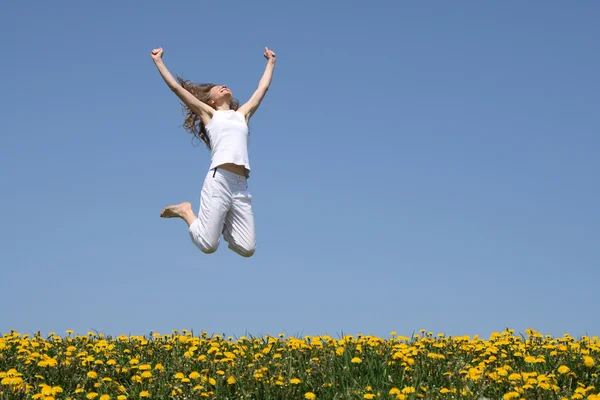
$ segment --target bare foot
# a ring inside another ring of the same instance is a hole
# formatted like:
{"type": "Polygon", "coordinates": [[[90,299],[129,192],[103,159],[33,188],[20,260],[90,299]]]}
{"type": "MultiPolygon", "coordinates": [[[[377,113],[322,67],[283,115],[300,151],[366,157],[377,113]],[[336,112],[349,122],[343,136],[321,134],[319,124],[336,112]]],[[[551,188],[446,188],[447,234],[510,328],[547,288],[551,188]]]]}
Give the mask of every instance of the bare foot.
{"type": "Polygon", "coordinates": [[[187,202],[182,203],[177,205],[172,205],[167,207],[161,212],[160,217],[163,218],[181,218],[185,220],[191,214],[193,214],[191,203],[187,202]]]}

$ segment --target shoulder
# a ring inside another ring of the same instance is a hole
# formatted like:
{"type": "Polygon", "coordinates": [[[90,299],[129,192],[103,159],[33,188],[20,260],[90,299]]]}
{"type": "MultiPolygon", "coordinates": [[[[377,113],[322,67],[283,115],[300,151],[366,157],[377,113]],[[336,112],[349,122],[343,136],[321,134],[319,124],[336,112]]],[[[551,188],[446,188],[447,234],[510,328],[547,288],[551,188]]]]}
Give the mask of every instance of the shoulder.
{"type": "Polygon", "coordinates": [[[247,124],[245,125],[249,125],[250,115],[247,114],[243,112],[238,109],[238,110],[235,111],[235,113],[238,118],[238,119],[242,120],[247,124]]]}
{"type": "Polygon", "coordinates": [[[221,110],[215,110],[210,118],[210,121],[207,123],[205,123],[206,128],[209,129],[210,126],[212,126],[213,122],[217,119],[220,114],[221,110]]]}

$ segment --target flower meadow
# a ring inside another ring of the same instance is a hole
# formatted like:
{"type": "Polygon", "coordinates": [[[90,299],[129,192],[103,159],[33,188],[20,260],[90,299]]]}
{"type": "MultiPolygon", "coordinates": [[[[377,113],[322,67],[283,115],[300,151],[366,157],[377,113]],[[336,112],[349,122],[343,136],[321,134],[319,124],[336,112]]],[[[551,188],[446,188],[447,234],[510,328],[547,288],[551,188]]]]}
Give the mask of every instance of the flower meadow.
{"type": "Polygon", "coordinates": [[[236,338],[184,330],[166,334],[151,333],[144,336],[119,336],[114,338],[92,332],[80,336],[68,331],[63,336],[51,332],[47,337],[10,332],[0,336],[0,399],[88,399],[92,400],[157,399],[488,399],[600,399],[600,344],[598,336],[575,338],[567,334],[557,338],[530,330],[518,335],[512,330],[494,333],[488,339],[466,336],[454,337],[422,331],[409,337],[392,334],[389,338],[357,335],[334,338],[327,336],[288,337],[284,335],[236,338]]]}

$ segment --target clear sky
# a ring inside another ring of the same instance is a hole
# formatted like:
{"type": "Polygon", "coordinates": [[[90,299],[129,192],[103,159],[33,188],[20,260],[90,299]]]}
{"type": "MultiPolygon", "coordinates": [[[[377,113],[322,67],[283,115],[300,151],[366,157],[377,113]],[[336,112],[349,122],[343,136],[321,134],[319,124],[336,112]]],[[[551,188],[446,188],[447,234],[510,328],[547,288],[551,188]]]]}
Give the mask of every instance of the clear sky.
{"type": "Polygon", "coordinates": [[[258,1],[100,2],[1,2],[0,11],[2,87],[0,91],[0,332],[97,331],[111,335],[165,333],[177,328],[236,335],[287,334],[409,334],[422,328],[449,334],[488,334],[509,327],[521,332],[530,327],[552,335],[600,334],[598,314],[600,271],[600,47],[599,1],[431,1],[258,1]],[[264,69],[263,47],[275,49],[278,60],[271,88],[251,124],[250,155],[252,175],[249,182],[257,226],[257,253],[244,260],[222,244],[216,254],[204,255],[191,243],[184,221],[158,218],[164,206],[190,200],[197,212],[201,186],[209,165],[209,152],[180,127],[183,121],[179,100],[164,84],[150,58],[150,49],[161,46],[167,68],[197,82],[226,83],[242,102],[250,97],[264,69]]]}

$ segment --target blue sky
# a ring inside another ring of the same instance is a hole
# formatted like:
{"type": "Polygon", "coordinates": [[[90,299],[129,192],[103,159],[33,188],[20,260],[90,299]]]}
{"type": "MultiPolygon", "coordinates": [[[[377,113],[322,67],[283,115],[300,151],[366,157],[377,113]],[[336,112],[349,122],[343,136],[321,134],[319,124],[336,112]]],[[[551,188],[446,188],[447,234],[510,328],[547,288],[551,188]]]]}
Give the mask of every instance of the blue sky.
{"type": "Polygon", "coordinates": [[[600,158],[599,3],[593,1],[313,2],[259,2],[115,2],[3,2],[0,8],[3,84],[0,93],[0,206],[3,212],[0,228],[0,332],[97,331],[114,335],[190,329],[237,335],[285,334],[408,334],[420,328],[450,334],[488,335],[508,327],[521,332],[530,327],[549,334],[600,334],[597,312],[600,257],[600,158]],[[155,47],[164,47],[167,68],[197,82],[226,83],[243,103],[253,92],[264,69],[263,47],[275,49],[278,59],[271,89],[251,123],[250,157],[253,171],[250,181],[259,242],[255,256],[245,260],[222,245],[214,255],[204,255],[191,243],[183,221],[159,219],[163,206],[189,200],[197,211],[201,186],[209,164],[209,153],[180,128],[183,119],[178,99],[165,87],[148,54],[155,47]]]}

